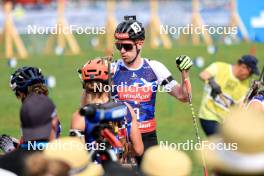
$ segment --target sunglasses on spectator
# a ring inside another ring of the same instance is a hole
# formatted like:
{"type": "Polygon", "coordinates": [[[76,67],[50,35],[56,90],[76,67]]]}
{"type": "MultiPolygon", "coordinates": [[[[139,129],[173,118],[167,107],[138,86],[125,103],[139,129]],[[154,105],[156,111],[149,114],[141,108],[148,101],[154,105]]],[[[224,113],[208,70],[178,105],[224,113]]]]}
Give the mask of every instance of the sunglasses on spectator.
{"type": "Polygon", "coordinates": [[[129,43],[115,43],[116,47],[120,52],[123,47],[125,51],[131,51],[133,49],[133,45],[135,44],[129,43]]]}

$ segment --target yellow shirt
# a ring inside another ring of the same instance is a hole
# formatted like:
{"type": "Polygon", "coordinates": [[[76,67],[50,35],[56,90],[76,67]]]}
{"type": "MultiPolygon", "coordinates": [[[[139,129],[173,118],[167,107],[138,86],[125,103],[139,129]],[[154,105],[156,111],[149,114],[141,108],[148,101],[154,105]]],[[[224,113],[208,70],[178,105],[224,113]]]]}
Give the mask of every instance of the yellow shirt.
{"type": "Polygon", "coordinates": [[[214,78],[221,88],[222,92],[223,92],[221,96],[218,95],[214,100],[210,95],[211,91],[211,88],[207,83],[204,88],[204,93],[201,105],[199,117],[206,120],[214,120],[220,122],[222,122],[232,106],[234,105],[238,105],[244,98],[249,88],[249,86],[250,80],[248,79],[241,81],[234,76],[232,70],[232,65],[225,63],[219,62],[217,62],[212,64],[208,67],[205,70],[209,72],[214,78]]]}

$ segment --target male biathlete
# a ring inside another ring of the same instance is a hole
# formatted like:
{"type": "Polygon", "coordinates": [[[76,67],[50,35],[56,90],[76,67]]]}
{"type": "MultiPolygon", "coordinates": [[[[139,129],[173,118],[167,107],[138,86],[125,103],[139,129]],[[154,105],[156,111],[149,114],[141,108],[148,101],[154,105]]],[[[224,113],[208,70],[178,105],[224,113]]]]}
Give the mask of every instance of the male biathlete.
{"type": "Polygon", "coordinates": [[[188,96],[184,82],[189,81],[188,72],[192,65],[192,60],[187,56],[181,56],[176,58],[177,65],[182,74],[182,83],[180,84],[173,78],[169,70],[161,63],[157,61],[141,57],[141,51],[143,47],[145,36],[145,32],[144,28],[140,22],[136,20],[136,16],[125,16],[123,21],[117,27],[114,35],[116,40],[115,43],[116,47],[119,51],[121,58],[112,64],[114,73],[112,78],[114,86],[113,95],[116,99],[129,103],[134,109],[137,115],[137,119],[139,123],[139,127],[144,145],[144,150],[147,150],[150,146],[157,145],[156,125],[155,114],[155,104],[157,88],[159,85],[164,87],[167,92],[182,102],[188,102],[188,96]]]}

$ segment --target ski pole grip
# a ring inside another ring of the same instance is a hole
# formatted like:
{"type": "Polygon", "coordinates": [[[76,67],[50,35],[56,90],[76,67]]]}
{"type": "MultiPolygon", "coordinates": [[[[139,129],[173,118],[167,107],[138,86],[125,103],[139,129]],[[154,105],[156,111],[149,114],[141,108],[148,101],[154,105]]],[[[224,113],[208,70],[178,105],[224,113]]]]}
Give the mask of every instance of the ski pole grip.
{"type": "Polygon", "coordinates": [[[188,78],[187,71],[185,70],[182,71],[183,77],[183,79],[186,91],[187,91],[189,97],[193,96],[192,95],[191,90],[191,86],[190,82],[188,78]]]}

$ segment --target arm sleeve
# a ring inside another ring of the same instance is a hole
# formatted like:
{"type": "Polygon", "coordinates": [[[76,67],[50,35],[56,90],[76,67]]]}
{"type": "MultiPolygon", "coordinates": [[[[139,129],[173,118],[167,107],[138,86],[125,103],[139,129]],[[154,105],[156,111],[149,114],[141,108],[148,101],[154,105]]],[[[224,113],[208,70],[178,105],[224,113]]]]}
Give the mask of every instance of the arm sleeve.
{"type": "Polygon", "coordinates": [[[164,88],[168,91],[170,91],[172,87],[173,87],[178,84],[176,80],[172,77],[172,75],[168,69],[161,63],[157,61],[151,60],[149,63],[152,69],[157,77],[158,85],[164,86],[164,88]]]}

